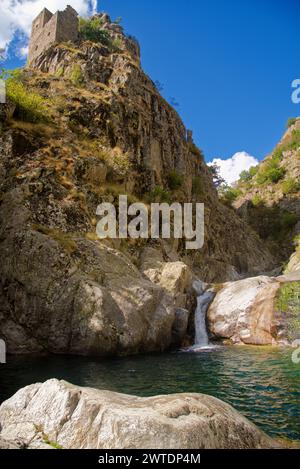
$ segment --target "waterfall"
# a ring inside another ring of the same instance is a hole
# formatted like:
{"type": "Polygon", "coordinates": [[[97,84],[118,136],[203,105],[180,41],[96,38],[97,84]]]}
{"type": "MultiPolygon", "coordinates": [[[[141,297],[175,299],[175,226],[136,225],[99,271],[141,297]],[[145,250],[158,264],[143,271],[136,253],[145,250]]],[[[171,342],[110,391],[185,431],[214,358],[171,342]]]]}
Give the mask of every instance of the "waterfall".
{"type": "Polygon", "coordinates": [[[206,315],[209,307],[214,297],[215,293],[212,291],[204,291],[206,285],[198,281],[193,285],[195,291],[197,295],[197,307],[195,313],[195,343],[194,347],[199,348],[205,348],[209,346],[209,342],[206,324],[206,315]]]}

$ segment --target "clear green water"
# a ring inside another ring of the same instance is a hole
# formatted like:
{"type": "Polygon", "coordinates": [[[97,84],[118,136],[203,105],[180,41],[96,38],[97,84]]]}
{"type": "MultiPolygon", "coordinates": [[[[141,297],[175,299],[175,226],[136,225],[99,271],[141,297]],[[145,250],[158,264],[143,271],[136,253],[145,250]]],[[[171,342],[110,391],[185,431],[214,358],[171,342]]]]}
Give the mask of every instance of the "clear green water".
{"type": "Polygon", "coordinates": [[[300,440],[300,365],[293,364],[291,358],[291,350],[280,350],[249,348],[226,347],[196,354],[188,353],[176,353],[142,356],[119,359],[102,359],[54,356],[41,358],[24,357],[8,357],[8,363],[0,366],[0,401],[5,400],[23,386],[53,378],[64,379],[78,385],[87,386],[143,396],[183,392],[198,392],[213,395],[232,405],[270,435],[277,437],[284,437],[295,440],[300,440]]]}

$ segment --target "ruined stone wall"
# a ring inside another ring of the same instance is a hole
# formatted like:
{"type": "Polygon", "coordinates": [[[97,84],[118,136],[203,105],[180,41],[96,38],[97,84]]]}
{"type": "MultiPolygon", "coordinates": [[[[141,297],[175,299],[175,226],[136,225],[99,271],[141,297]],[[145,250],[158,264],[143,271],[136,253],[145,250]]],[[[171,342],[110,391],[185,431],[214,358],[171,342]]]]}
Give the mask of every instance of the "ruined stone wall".
{"type": "Polygon", "coordinates": [[[44,8],[40,13],[35,19],[32,24],[31,38],[36,39],[40,35],[42,30],[46,23],[50,20],[53,15],[48,9],[44,8]]]}
{"type": "Polygon", "coordinates": [[[57,42],[70,41],[76,41],[78,38],[78,24],[77,13],[73,8],[68,6],[64,11],[58,11],[53,15],[49,10],[44,9],[33,22],[28,57],[28,64],[32,63],[39,55],[53,44],[57,42]]]}
{"type": "Polygon", "coordinates": [[[77,14],[73,14],[71,10],[66,9],[65,11],[61,12],[57,12],[57,20],[56,37],[56,41],[59,42],[71,41],[73,42],[78,39],[78,23],[77,14]]]}
{"type": "Polygon", "coordinates": [[[28,60],[29,64],[44,51],[52,44],[56,42],[56,37],[57,13],[50,18],[50,19],[39,31],[35,33],[35,36],[31,38],[29,50],[28,60]]]}

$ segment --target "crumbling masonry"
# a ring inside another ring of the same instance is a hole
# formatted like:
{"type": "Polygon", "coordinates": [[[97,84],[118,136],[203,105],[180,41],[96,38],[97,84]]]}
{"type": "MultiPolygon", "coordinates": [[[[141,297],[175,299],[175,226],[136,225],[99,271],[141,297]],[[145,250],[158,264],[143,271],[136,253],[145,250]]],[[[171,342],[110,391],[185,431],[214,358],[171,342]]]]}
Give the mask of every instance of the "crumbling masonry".
{"type": "Polygon", "coordinates": [[[79,31],[78,26],[78,14],[69,4],[64,11],[58,11],[54,14],[50,12],[47,8],[44,8],[38,16],[34,20],[32,24],[32,29],[29,48],[28,61],[29,65],[45,50],[51,45],[55,43],[70,41],[75,42],[78,38],[79,31]]]}

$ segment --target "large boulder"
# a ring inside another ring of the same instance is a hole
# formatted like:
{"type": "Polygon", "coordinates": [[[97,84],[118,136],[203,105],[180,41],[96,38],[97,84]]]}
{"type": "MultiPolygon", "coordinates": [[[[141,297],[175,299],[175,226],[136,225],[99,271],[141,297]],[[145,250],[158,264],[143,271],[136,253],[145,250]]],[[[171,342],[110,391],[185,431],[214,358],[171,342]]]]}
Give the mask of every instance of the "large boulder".
{"type": "Polygon", "coordinates": [[[155,449],[181,449],[244,448],[271,448],[279,446],[259,429],[230,406],[215,398],[199,394],[181,394],[144,398],[119,394],[112,392],[74,386],[66,382],[54,379],[41,384],[34,384],[20,390],[10,399],[0,406],[0,438],[10,444],[22,440],[24,445],[30,448],[57,447],[68,449],[136,449],[144,448],[155,449]]]}
{"type": "Polygon", "coordinates": [[[163,255],[161,250],[148,247],[143,250],[141,257],[141,263],[140,270],[149,280],[159,285],[175,300],[175,304],[180,308],[184,307],[187,305],[192,288],[193,274],[189,266],[183,262],[178,260],[171,262],[165,262],[163,259],[163,255]]]}
{"type": "Polygon", "coordinates": [[[181,343],[185,338],[187,330],[191,311],[193,304],[193,294],[192,290],[193,274],[188,265],[181,261],[164,262],[162,250],[150,247],[146,247],[141,254],[141,261],[140,270],[149,280],[163,288],[167,295],[171,297],[175,306],[175,321],[173,325],[173,343],[181,343]]]}
{"type": "Polygon", "coordinates": [[[275,278],[262,276],[226,283],[219,286],[217,294],[208,311],[208,323],[210,332],[215,338],[224,339],[229,339],[235,344],[260,345],[267,345],[286,344],[293,341],[292,336],[297,333],[295,329],[291,335],[291,327],[294,327],[295,321],[294,303],[297,298],[298,285],[300,290],[300,272],[275,278]],[[294,297],[286,298],[287,294],[294,297]],[[297,289],[291,288],[295,284],[297,289]]]}

